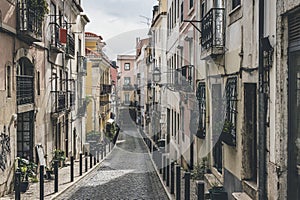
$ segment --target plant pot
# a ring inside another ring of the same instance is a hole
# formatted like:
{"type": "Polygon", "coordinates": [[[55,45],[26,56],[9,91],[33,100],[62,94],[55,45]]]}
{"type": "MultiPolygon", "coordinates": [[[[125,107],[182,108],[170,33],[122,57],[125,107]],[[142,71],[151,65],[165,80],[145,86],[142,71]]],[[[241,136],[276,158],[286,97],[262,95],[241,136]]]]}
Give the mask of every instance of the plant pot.
{"type": "Polygon", "coordinates": [[[209,190],[211,200],[226,200],[228,199],[227,195],[227,191],[226,193],[223,187],[213,187],[213,188],[209,190]]]}
{"type": "Polygon", "coordinates": [[[204,130],[200,129],[198,129],[196,133],[196,136],[201,139],[205,139],[205,137],[206,135],[204,130]]]}
{"type": "Polygon", "coordinates": [[[236,141],[234,137],[231,133],[225,132],[223,131],[221,134],[221,140],[225,143],[230,146],[234,146],[236,145],[236,141]]]}
{"type": "Polygon", "coordinates": [[[24,191],[25,193],[28,188],[29,184],[29,182],[27,181],[22,182],[21,180],[20,185],[20,192],[24,193],[24,191]]]}
{"type": "Polygon", "coordinates": [[[51,177],[52,171],[51,170],[46,170],[46,179],[51,180],[53,178],[51,177]]]}

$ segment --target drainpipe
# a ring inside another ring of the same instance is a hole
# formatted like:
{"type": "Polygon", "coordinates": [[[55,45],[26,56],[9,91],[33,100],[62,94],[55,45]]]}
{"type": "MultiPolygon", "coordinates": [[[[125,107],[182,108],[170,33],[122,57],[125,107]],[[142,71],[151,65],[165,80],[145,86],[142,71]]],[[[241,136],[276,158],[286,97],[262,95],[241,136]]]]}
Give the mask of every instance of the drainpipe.
{"type": "Polygon", "coordinates": [[[259,72],[259,94],[258,98],[259,102],[258,109],[258,114],[259,112],[258,119],[259,123],[258,124],[258,159],[258,166],[259,170],[258,179],[258,194],[259,200],[263,200],[267,199],[266,182],[266,114],[265,109],[266,107],[265,102],[265,98],[264,77],[263,54],[263,50],[261,40],[264,36],[264,0],[259,0],[259,42],[259,64],[258,68],[259,72]]]}

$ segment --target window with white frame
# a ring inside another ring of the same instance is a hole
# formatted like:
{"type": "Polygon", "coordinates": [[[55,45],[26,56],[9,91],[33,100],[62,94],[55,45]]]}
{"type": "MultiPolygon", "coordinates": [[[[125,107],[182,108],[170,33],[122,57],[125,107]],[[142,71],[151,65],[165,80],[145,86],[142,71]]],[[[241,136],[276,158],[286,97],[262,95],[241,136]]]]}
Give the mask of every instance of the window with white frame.
{"type": "Polygon", "coordinates": [[[129,71],[130,69],[130,63],[125,63],[124,65],[124,69],[125,71],[129,71]]]}

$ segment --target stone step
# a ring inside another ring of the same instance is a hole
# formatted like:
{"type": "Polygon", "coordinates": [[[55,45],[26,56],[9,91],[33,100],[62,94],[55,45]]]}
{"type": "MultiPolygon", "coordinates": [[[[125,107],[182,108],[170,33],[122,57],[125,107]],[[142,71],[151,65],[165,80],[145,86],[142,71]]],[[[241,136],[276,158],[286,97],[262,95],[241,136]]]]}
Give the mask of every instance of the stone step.
{"type": "Polygon", "coordinates": [[[236,200],[252,200],[246,193],[242,192],[234,192],[236,193],[232,193],[233,198],[236,200]]]}

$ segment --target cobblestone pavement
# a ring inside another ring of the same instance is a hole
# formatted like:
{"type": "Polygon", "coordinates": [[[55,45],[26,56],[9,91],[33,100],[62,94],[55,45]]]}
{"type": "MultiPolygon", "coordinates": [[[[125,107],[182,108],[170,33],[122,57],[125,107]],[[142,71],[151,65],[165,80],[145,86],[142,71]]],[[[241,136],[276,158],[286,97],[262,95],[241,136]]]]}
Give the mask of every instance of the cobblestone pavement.
{"type": "MultiPolygon", "coordinates": [[[[59,185],[58,187],[59,191],[58,192],[62,191],[68,187],[69,187],[75,182],[70,182],[70,166],[65,166],[67,167],[59,168],[58,177],[58,181],[59,185]]],[[[21,193],[21,199],[24,200],[30,200],[39,199],[40,187],[39,182],[35,183],[30,183],[29,188],[25,193],[21,193]]],[[[45,180],[44,185],[44,198],[45,200],[49,200],[56,196],[59,193],[54,193],[54,180],[45,180]]],[[[74,181],[78,181],[82,176],[79,176],[79,160],[78,160],[74,162],[74,181]]],[[[14,193],[11,193],[3,197],[0,197],[0,200],[6,200],[15,199],[14,193]]],[[[83,176],[85,175],[90,172],[89,158],[88,160],[88,172],[85,172],[85,166],[83,163],[83,176]]],[[[108,153],[108,144],[106,147],[108,153]]]]}
{"type": "Polygon", "coordinates": [[[126,121],[126,126],[120,128],[123,130],[120,133],[117,144],[111,153],[97,169],[96,169],[55,199],[131,199],[169,199],[156,173],[143,140],[132,122],[130,125],[130,121],[126,121]]]}

